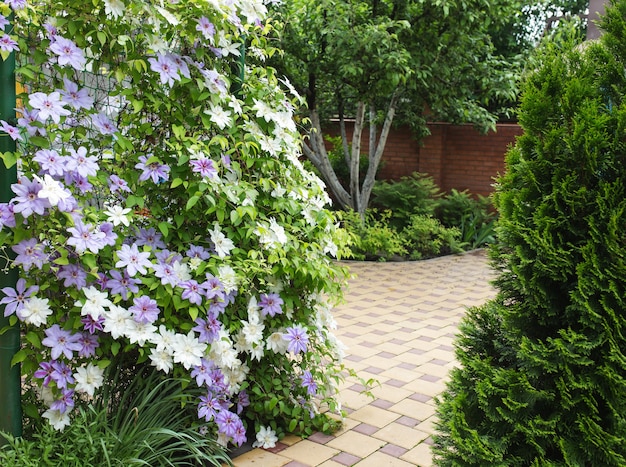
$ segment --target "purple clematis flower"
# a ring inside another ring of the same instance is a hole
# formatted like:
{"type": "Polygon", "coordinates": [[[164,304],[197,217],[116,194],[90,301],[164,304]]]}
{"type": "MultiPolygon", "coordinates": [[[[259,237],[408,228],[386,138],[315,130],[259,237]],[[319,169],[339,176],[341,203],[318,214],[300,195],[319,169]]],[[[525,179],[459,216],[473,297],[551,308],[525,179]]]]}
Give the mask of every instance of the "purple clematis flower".
{"type": "Polygon", "coordinates": [[[133,299],[133,305],[128,309],[134,314],[134,318],[137,322],[146,324],[151,323],[157,320],[160,311],[157,305],[157,302],[149,297],[144,295],[133,299]]]}
{"type": "Polygon", "coordinates": [[[288,341],[288,351],[295,353],[306,352],[307,348],[308,340],[308,335],[306,329],[301,326],[302,325],[297,324],[297,325],[287,328],[285,333],[282,337],[288,341]]]}
{"type": "Polygon", "coordinates": [[[42,269],[44,262],[47,258],[43,245],[34,238],[29,239],[23,240],[11,248],[18,255],[14,260],[15,265],[21,265],[26,272],[33,266],[42,269]]]}
{"type": "Polygon", "coordinates": [[[5,305],[4,316],[7,317],[20,310],[23,306],[26,299],[38,292],[39,288],[38,286],[31,286],[26,289],[26,280],[22,278],[17,280],[15,289],[8,287],[1,288],[1,291],[6,295],[0,301],[0,305],[5,305]]]}
{"type": "Polygon", "coordinates": [[[258,304],[261,309],[262,314],[265,316],[269,316],[273,317],[277,314],[281,314],[282,310],[281,306],[284,302],[277,293],[271,293],[269,294],[261,294],[260,300],[258,304]]]}
{"type": "Polygon", "coordinates": [[[170,167],[157,161],[153,161],[146,163],[151,159],[146,156],[139,156],[139,162],[134,167],[142,171],[138,181],[145,181],[150,179],[157,184],[168,179],[169,177],[170,167]]]}
{"type": "Polygon", "coordinates": [[[22,176],[17,184],[12,184],[11,189],[17,195],[14,199],[14,205],[13,209],[15,213],[20,213],[26,218],[33,214],[43,215],[46,208],[50,207],[50,204],[47,199],[38,197],[39,191],[44,187],[36,180],[30,181],[27,177],[22,176]]]}
{"type": "Polygon", "coordinates": [[[82,70],[86,64],[86,60],[83,52],[73,41],[57,35],[55,41],[51,43],[50,48],[51,51],[58,56],[58,64],[62,66],[68,65],[77,70],[82,70]]]}
{"type": "Polygon", "coordinates": [[[78,334],[73,334],[69,331],[62,329],[57,323],[45,330],[46,337],[41,341],[43,345],[51,348],[51,357],[56,360],[62,355],[71,360],[73,356],[73,352],[78,351],[83,347],[78,341],[82,335],[78,334]]]}

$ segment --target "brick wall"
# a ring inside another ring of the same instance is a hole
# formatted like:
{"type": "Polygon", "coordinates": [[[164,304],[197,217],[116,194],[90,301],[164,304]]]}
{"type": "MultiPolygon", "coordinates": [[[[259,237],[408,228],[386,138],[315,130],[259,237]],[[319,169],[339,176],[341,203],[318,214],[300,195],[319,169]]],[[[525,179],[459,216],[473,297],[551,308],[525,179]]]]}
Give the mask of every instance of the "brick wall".
{"type": "MultiPolygon", "coordinates": [[[[482,134],[469,125],[452,125],[444,123],[429,123],[431,134],[419,142],[414,138],[408,128],[395,129],[390,133],[383,157],[383,165],[379,172],[379,179],[397,179],[415,172],[430,174],[443,192],[454,188],[461,191],[466,189],[475,194],[487,195],[492,192],[493,179],[504,171],[504,156],[509,146],[515,142],[515,137],[521,134],[521,128],[515,124],[498,124],[495,132],[482,134]]],[[[367,154],[369,132],[363,133],[362,152],[367,154]]],[[[330,128],[328,133],[337,134],[339,128],[330,128]]],[[[353,127],[347,126],[349,138],[353,127]]]]}

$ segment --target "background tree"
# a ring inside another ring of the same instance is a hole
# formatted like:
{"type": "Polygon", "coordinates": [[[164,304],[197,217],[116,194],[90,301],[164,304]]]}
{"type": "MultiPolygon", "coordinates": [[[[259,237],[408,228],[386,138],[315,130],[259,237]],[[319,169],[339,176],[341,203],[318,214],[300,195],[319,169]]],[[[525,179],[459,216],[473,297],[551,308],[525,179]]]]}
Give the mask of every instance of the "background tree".
{"type": "Polygon", "coordinates": [[[334,197],[342,208],[351,208],[363,214],[367,206],[388,134],[396,114],[412,125],[418,135],[426,133],[426,118],[475,123],[484,129],[493,127],[497,116],[485,107],[490,101],[511,99],[514,95],[514,74],[507,62],[494,55],[492,42],[488,32],[489,26],[508,16],[513,3],[508,0],[489,2],[483,0],[426,2],[411,0],[330,1],[295,0],[282,4],[279,12],[285,28],[280,42],[285,54],[276,65],[306,97],[310,122],[308,143],[304,146],[305,154],[321,173],[334,197]],[[350,185],[344,188],[334,172],[324,145],[323,132],[324,122],[331,117],[337,117],[340,122],[345,160],[350,168],[350,185]],[[369,166],[361,184],[359,171],[360,141],[367,121],[369,128],[369,166]],[[351,146],[347,136],[345,117],[354,117],[355,123],[351,146]]]}
{"type": "Polygon", "coordinates": [[[451,380],[438,408],[439,422],[434,449],[439,466],[477,465],[520,466],[595,465],[626,466],[626,398],[626,358],[624,336],[626,321],[626,262],[624,255],[626,198],[625,129],[626,2],[620,0],[608,14],[601,43],[580,45],[581,36],[547,43],[524,83],[519,121],[525,131],[507,157],[507,173],[501,178],[495,199],[500,214],[498,246],[491,251],[499,273],[497,298],[482,307],[471,310],[462,326],[456,352],[462,367],[451,372],[451,380]]]}

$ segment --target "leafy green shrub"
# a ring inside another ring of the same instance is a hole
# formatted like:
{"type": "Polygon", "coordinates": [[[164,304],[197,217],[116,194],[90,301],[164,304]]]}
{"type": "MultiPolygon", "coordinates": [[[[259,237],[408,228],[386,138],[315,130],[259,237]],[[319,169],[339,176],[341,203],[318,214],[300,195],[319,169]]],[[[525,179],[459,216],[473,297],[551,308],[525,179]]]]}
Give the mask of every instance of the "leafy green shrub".
{"type": "Polygon", "coordinates": [[[486,222],[494,218],[495,214],[490,210],[491,206],[491,202],[489,198],[481,195],[475,197],[466,190],[460,191],[453,188],[450,192],[438,198],[434,214],[441,222],[445,227],[453,227],[461,225],[464,217],[471,213],[477,219],[478,223],[486,222]]]}
{"type": "MultiPolygon", "coordinates": [[[[324,139],[329,142],[332,146],[328,153],[329,158],[332,168],[344,187],[350,187],[350,170],[349,166],[346,162],[343,149],[341,136],[334,136],[326,135],[324,139]]],[[[368,168],[369,163],[369,159],[367,155],[362,153],[359,160],[359,167],[360,183],[362,183],[368,168]]],[[[349,143],[349,150],[352,151],[352,145],[349,143]]]]}
{"type": "Polygon", "coordinates": [[[205,427],[199,426],[194,399],[203,394],[199,387],[194,391],[182,389],[190,382],[167,377],[155,369],[145,367],[141,369],[134,368],[134,376],[123,390],[113,383],[126,378],[117,371],[109,375],[107,383],[92,401],[80,403],[75,412],[73,423],[60,432],[47,423],[38,426],[37,431],[27,438],[16,438],[3,433],[8,443],[0,452],[0,464],[15,467],[77,467],[90,466],[97,467],[128,466],[214,466],[233,465],[224,450],[212,436],[206,436],[205,427]]]}
{"type": "Polygon", "coordinates": [[[352,254],[355,259],[362,260],[368,260],[377,259],[382,261],[407,254],[402,237],[394,228],[390,227],[388,222],[391,215],[391,211],[384,211],[379,213],[377,210],[372,209],[366,211],[366,217],[364,222],[356,211],[344,211],[339,214],[344,227],[350,234],[353,240],[352,249],[352,254]]]}
{"type": "Polygon", "coordinates": [[[445,227],[457,227],[461,232],[460,242],[464,250],[475,249],[495,241],[495,214],[491,209],[491,202],[489,198],[480,195],[473,197],[467,190],[461,191],[453,189],[449,193],[437,200],[435,215],[445,227]]]}
{"type": "Polygon", "coordinates": [[[607,7],[601,40],[581,47],[574,38],[546,43],[523,86],[519,120],[525,132],[507,155],[507,172],[500,180],[494,200],[500,214],[498,222],[498,242],[492,249],[492,257],[500,275],[495,283],[499,291],[495,299],[468,316],[457,344],[457,357],[462,366],[452,372],[450,382],[438,406],[439,421],[433,447],[437,466],[626,466],[626,340],[626,260],[624,256],[626,199],[626,156],[624,150],[626,111],[626,1],[620,0],[607,7]]]}
{"type": "Polygon", "coordinates": [[[371,206],[380,210],[389,210],[393,213],[390,218],[390,224],[400,230],[409,225],[413,215],[421,215],[430,216],[434,214],[440,192],[432,177],[417,172],[408,177],[402,177],[400,181],[379,181],[374,185],[371,206]]]}
{"type": "Polygon", "coordinates": [[[401,236],[411,259],[415,260],[438,256],[452,253],[456,253],[461,251],[458,241],[461,233],[457,228],[448,228],[442,225],[437,219],[423,215],[413,215],[410,219],[410,224],[401,231],[401,236]]]}

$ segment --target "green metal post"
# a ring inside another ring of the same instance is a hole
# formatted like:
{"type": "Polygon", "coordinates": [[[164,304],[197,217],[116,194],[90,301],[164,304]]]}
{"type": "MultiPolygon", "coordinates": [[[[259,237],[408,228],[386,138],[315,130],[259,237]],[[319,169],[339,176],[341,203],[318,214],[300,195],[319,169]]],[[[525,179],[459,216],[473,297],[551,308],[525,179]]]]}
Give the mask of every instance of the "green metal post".
{"type": "MultiPolygon", "coordinates": [[[[0,335],[0,430],[11,434],[16,437],[22,435],[21,389],[20,379],[20,365],[11,366],[11,360],[20,347],[20,331],[18,323],[0,335]]],[[[16,105],[15,57],[14,51],[5,61],[0,58],[0,119],[13,123],[16,117],[15,109],[16,105]]],[[[8,202],[12,197],[11,184],[17,183],[17,170],[15,165],[8,170],[0,160],[0,202],[8,202]]],[[[0,287],[15,287],[17,280],[17,269],[8,267],[7,259],[0,258],[0,287]]],[[[5,133],[0,131],[0,152],[14,152],[16,148],[15,142],[5,133]]],[[[4,317],[4,304],[0,308],[0,330],[9,326],[9,319],[4,317]]],[[[5,444],[5,439],[0,437],[0,445],[5,444]]]]}

